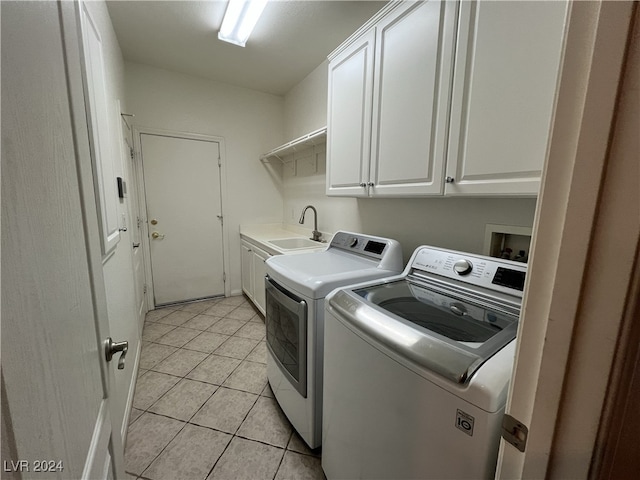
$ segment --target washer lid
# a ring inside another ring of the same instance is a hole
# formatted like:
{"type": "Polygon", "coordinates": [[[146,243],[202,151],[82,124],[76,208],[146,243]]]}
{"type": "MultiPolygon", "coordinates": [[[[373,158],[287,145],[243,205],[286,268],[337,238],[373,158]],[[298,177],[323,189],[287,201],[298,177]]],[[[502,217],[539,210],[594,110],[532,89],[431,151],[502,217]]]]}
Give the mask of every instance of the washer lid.
{"type": "Polygon", "coordinates": [[[266,263],[268,275],[283,286],[311,299],[323,298],[332,290],[339,287],[393,275],[399,272],[380,268],[380,261],[335,249],[329,249],[325,251],[294,255],[282,255],[270,257],[266,263]]]}
{"type": "Polygon", "coordinates": [[[342,290],[331,298],[330,303],[349,323],[412,362],[459,384],[466,384],[477,369],[516,336],[518,317],[508,312],[470,301],[460,293],[456,295],[404,280],[351,290],[342,290]]]}

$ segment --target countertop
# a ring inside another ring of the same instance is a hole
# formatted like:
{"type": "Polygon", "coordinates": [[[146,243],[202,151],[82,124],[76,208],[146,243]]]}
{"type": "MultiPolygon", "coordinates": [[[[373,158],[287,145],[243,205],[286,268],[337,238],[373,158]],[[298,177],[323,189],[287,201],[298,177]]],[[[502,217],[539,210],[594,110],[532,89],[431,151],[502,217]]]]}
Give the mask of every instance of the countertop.
{"type": "Polygon", "coordinates": [[[310,229],[293,225],[276,223],[278,224],[262,224],[240,225],[240,237],[250,242],[272,255],[308,253],[326,249],[333,235],[322,231],[322,238],[327,242],[313,248],[282,249],[268,242],[272,240],[288,238],[310,238],[312,230],[310,229]]]}

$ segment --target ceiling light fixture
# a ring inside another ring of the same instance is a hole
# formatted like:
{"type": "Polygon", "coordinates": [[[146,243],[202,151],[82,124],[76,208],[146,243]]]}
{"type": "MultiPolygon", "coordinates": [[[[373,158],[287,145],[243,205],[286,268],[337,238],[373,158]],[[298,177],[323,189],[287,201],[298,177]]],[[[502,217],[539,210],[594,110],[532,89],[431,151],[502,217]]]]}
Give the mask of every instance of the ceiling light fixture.
{"type": "Polygon", "coordinates": [[[222,24],[218,34],[219,39],[239,46],[244,47],[264,8],[268,0],[229,0],[222,24]]]}

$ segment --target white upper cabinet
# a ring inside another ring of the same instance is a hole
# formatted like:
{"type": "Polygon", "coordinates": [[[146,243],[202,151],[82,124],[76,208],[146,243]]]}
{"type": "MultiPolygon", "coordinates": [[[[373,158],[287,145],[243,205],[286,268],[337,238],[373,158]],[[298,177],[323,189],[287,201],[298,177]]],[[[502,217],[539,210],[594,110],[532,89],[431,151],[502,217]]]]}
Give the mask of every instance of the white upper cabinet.
{"type": "Polygon", "coordinates": [[[448,110],[455,30],[456,2],[427,1],[423,2],[410,2],[402,5],[377,23],[371,149],[370,196],[407,196],[433,194],[441,194],[446,148],[448,110]]]}
{"type": "Polygon", "coordinates": [[[540,2],[534,1],[500,2],[479,0],[475,2],[462,2],[460,10],[460,26],[454,71],[454,80],[445,191],[445,195],[508,196],[535,196],[538,192],[553,117],[567,6],[566,2],[540,2]]]}
{"type": "Polygon", "coordinates": [[[457,2],[441,2],[433,0],[426,2],[409,2],[392,5],[369,26],[367,30],[330,59],[329,77],[327,152],[327,194],[349,196],[395,196],[399,197],[441,194],[446,146],[446,134],[453,56],[457,2]]]}
{"type": "Polygon", "coordinates": [[[329,57],[328,128],[327,137],[327,195],[368,197],[394,196],[399,197],[442,195],[497,196],[537,196],[553,119],[560,61],[563,50],[567,2],[514,1],[502,2],[483,0],[456,2],[430,0],[422,2],[392,2],[350,38],[329,57]]]}
{"type": "Polygon", "coordinates": [[[327,165],[328,195],[367,196],[366,183],[369,177],[370,144],[371,140],[371,117],[375,35],[375,31],[371,30],[354,42],[331,61],[329,65],[328,88],[327,165]]]}

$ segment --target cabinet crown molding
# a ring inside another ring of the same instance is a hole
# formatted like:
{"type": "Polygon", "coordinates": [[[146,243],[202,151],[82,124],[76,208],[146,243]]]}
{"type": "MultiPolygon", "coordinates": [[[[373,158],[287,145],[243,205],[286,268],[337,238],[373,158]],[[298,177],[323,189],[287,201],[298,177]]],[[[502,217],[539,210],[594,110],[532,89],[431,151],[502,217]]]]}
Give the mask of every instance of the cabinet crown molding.
{"type": "Polygon", "coordinates": [[[406,2],[406,0],[392,0],[386,5],[351,35],[346,39],[333,51],[327,57],[330,62],[345,49],[348,48],[351,43],[371,29],[384,17],[390,12],[396,8],[401,4],[406,2]]]}

